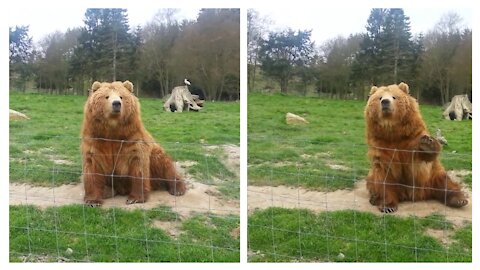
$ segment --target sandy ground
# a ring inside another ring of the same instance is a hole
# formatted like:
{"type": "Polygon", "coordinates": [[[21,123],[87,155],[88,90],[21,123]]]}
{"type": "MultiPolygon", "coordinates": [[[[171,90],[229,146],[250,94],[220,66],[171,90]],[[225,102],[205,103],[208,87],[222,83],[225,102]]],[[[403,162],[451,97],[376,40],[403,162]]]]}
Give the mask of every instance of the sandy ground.
{"type": "MultiPolygon", "coordinates": [[[[127,196],[117,196],[105,200],[103,207],[117,207],[127,209],[151,209],[160,206],[171,206],[172,210],[185,217],[194,212],[203,213],[209,213],[218,215],[239,214],[239,201],[227,200],[215,195],[220,194],[217,190],[215,186],[207,185],[198,182],[189,175],[184,172],[185,178],[188,184],[188,189],[185,195],[178,197],[172,196],[166,191],[151,191],[149,200],[143,204],[126,205],[127,196]]],[[[83,204],[84,189],[82,183],[70,185],[64,185],[57,187],[42,187],[25,184],[10,183],[9,189],[11,205],[21,205],[30,204],[38,206],[42,208],[53,206],[59,206],[71,204],[83,204]]],[[[238,175],[239,167],[239,147],[234,145],[217,146],[222,147],[227,157],[224,161],[227,168],[238,175]]],[[[177,167],[182,171],[195,163],[187,161],[181,163],[177,163],[177,167]]]]}
{"type": "MultiPolygon", "coordinates": [[[[192,212],[201,212],[222,215],[239,213],[239,203],[234,201],[225,201],[210,194],[219,194],[214,187],[195,182],[189,182],[189,189],[184,196],[176,197],[171,195],[166,191],[151,191],[149,200],[143,204],[126,205],[127,196],[117,196],[105,200],[103,207],[117,207],[127,209],[151,209],[159,206],[159,205],[172,207],[172,210],[183,216],[187,216],[192,212]]],[[[53,188],[45,187],[38,187],[25,184],[10,184],[10,205],[32,204],[43,208],[51,206],[58,206],[72,204],[83,204],[83,199],[84,193],[83,184],[65,185],[53,188]]]]}
{"type": "MultiPolygon", "coordinates": [[[[331,192],[325,192],[308,190],[303,188],[280,186],[275,187],[269,186],[248,186],[248,211],[250,213],[258,209],[265,209],[269,207],[298,208],[302,208],[311,210],[317,213],[327,211],[345,210],[350,209],[382,215],[380,211],[369,203],[369,195],[367,190],[365,181],[359,181],[353,190],[339,190],[331,192]]],[[[461,226],[464,221],[472,221],[472,207],[471,190],[463,189],[468,194],[469,204],[465,207],[458,209],[447,207],[436,201],[408,202],[403,202],[399,204],[399,210],[393,215],[402,216],[411,216],[424,217],[434,213],[438,213],[444,215],[447,219],[457,226],[461,226]]],[[[449,174],[455,178],[455,173],[449,174]]]]}

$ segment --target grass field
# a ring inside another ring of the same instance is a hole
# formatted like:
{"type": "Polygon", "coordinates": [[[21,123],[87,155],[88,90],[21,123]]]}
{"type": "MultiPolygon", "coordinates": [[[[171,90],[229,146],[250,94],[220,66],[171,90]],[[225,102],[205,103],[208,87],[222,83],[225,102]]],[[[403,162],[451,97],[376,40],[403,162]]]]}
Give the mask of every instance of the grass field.
{"type": "MultiPolygon", "coordinates": [[[[248,92],[248,185],[255,185],[303,187],[313,190],[329,191],[352,188],[357,181],[365,178],[369,165],[366,155],[365,128],[363,112],[366,101],[320,99],[320,98],[248,92]],[[285,115],[288,111],[306,118],[310,123],[306,125],[289,126],[285,124],[285,115]]],[[[443,221],[443,232],[449,235],[450,243],[444,244],[430,234],[428,221],[444,220],[445,216],[439,215],[422,219],[387,216],[377,216],[356,211],[340,211],[317,214],[301,209],[271,208],[252,212],[249,217],[249,261],[462,261],[471,261],[471,220],[454,227],[443,221]],[[341,253],[345,255],[344,260],[336,257],[341,253]]],[[[420,104],[421,112],[432,135],[438,127],[448,140],[448,145],[444,147],[441,157],[445,169],[472,172],[472,121],[446,121],[441,116],[442,108],[420,104]]],[[[462,179],[471,189],[472,175],[467,173],[462,179]]]]}
{"type": "MultiPolygon", "coordinates": [[[[142,212],[114,210],[91,209],[80,206],[68,206],[43,210],[25,206],[10,206],[10,260],[17,261],[29,254],[55,260],[62,252],[57,250],[70,236],[90,230],[84,220],[87,215],[92,232],[103,224],[99,240],[93,235],[81,235],[76,238],[78,249],[83,245],[92,243],[91,249],[73,256],[73,260],[109,261],[113,260],[128,261],[239,261],[239,239],[215,240],[219,237],[227,237],[223,234],[239,223],[239,216],[195,216],[179,221],[179,227],[182,232],[181,237],[174,240],[160,229],[151,227],[151,220],[146,218],[156,212],[151,210],[142,212]],[[121,216],[114,228],[105,225],[111,223],[111,211],[121,216]],[[154,247],[146,257],[145,245],[149,245],[151,239],[154,247]],[[131,240],[139,242],[127,248],[122,242],[131,240]],[[112,250],[113,244],[122,249],[121,254],[113,255],[117,250],[112,250]],[[61,235],[43,228],[58,228],[61,235]],[[110,237],[122,233],[125,239],[110,237]],[[134,230],[131,224],[139,224],[139,231],[134,230]],[[144,240],[146,235],[152,236],[148,240],[144,240]],[[61,223],[67,220],[71,225],[61,223]]],[[[80,129],[83,118],[83,106],[87,97],[79,96],[63,96],[36,94],[25,94],[10,92],[10,108],[26,114],[31,120],[10,122],[10,163],[9,170],[11,183],[24,183],[48,187],[79,182],[82,169],[80,151],[80,129]]],[[[224,164],[225,154],[221,148],[213,149],[208,147],[229,144],[239,145],[239,102],[217,102],[207,103],[205,109],[197,113],[163,113],[163,102],[158,99],[141,98],[142,118],[147,129],[176,161],[194,161],[193,165],[188,167],[188,172],[193,178],[202,183],[215,186],[223,198],[235,200],[239,199],[239,184],[238,173],[233,172],[224,164]]]]}

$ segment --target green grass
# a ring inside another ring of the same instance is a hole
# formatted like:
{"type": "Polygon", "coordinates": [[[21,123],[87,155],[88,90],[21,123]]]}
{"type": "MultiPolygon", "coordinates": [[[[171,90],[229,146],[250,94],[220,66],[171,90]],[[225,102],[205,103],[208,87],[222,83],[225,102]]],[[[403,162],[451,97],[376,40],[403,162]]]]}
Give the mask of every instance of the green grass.
{"type": "Polygon", "coordinates": [[[272,262],[306,261],[368,262],[472,262],[472,223],[465,222],[461,228],[454,230],[453,226],[440,215],[434,215],[423,218],[402,218],[391,215],[380,217],[373,214],[349,210],[345,211],[326,212],[317,214],[307,210],[295,209],[270,208],[265,210],[257,211],[249,217],[248,239],[250,254],[249,261],[254,262],[268,261],[272,262]],[[446,232],[449,237],[447,243],[443,243],[427,232],[427,230],[435,230],[441,233],[446,232]]]}
{"type": "MultiPolygon", "coordinates": [[[[73,205],[40,210],[32,206],[10,206],[10,261],[55,261],[59,259],[69,261],[159,261],[224,262],[239,261],[239,239],[232,238],[229,233],[239,225],[239,216],[213,216],[198,214],[181,221],[176,213],[162,206],[150,211],[110,209],[96,209],[86,208],[82,205],[73,205]],[[181,234],[173,238],[166,230],[152,226],[155,220],[175,221],[181,234]],[[64,252],[68,247],[74,251],[70,256],[64,252]]],[[[79,96],[61,96],[10,92],[10,108],[27,114],[31,120],[10,121],[10,161],[9,165],[10,182],[47,186],[54,186],[79,182],[82,170],[80,151],[80,129],[83,118],[83,106],[87,97],[79,96]]],[[[211,102],[199,113],[163,113],[163,102],[158,99],[141,98],[142,118],[147,129],[176,161],[194,161],[193,165],[186,169],[197,181],[217,187],[220,196],[229,199],[239,199],[239,181],[238,172],[233,172],[224,165],[225,155],[221,148],[213,149],[208,147],[226,144],[239,145],[239,102],[211,102]]]]}
{"type": "MultiPolygon", "coordinates": [[[[367,150],[365,142],[365,127],[363,114],[365,101],[324,99],[312,97],[304,97],[276,94],[263,94],[255,92],[248,92],[248,177],[249,185],[286,185],[301,186],[313,189],[332,190],[344,188],[351,188],[357,180],[364,178],[369,169],[369,163],[366,156],[367,150]],[[299,115],[311,122],[307,125],[290,126],[285,124],[285,115],[287,111],[299,115]]],[[[435,134],[436,128],[440,128],[449,143],[443,150],[441,157],[443,164],[447,170],[466,170],[471,171],[472,161],[472,121],[448,121],[441,118],[442,108],[433,106],[421,105],[421,111],[431,134],[435,134]]]]}
{"type": "Polygon", "coordinates": [[[239,238],[229,234],[239,226],[239,219],[235,216],[218,217],[198,214],[183,220],[170,209],[164,207],[150,210],[138,210],[130,211],[113,208],[107,209],[91,208],[80,205],[53,207],[42,210],[32,206],[10,206],[10,261],[14,262],[23,260],[35,262],[44,261],[56,261],[60,259],[66,261],[131,262],[239,262],[239,238]],[[172,222],[178,231],[177,235],[172,236],[164,230],[153,226],[156,220],[172,222]],[[71,254],[67,253],[67,249],[72,249],[71,254]]]}

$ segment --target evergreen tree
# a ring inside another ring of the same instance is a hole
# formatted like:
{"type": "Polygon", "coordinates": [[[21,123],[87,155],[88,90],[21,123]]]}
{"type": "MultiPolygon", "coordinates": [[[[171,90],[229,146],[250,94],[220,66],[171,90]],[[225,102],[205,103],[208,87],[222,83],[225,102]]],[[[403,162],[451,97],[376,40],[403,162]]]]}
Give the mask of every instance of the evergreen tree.
{"type": "Polygon", "coordinates": [[[263,41],[259,53],[259,59],[262,67],[262,71],[268,76],[273,78],[279,81],[281,92],[286,94],[289,82],[295,74],[295,71],[300,69],[305,66],[309,65],[313,55],[313,49],[314,43],[310,41],[311,31],[306,30],[302,31],[300,30],[296,32],[290,29],[282,32],[276,32],[270,33],[268,39],[263,41]]]}
{"type": "Polygon", "coordinates": [[[412,75],[412,66],[414,63],[414,51],[409,19],[404,13],[403,9],[394,8],[396,9],[372,9],[366,28],[367,32],[360,46],[360,50],[356,57],[354,67],[354,77],[359,78],[371,84],[386,84],[397,83],[403,80],[408,80],[412,75]]]}
{"type": "Polygon", "coordinates": [[[32,38],[28,35],[29,26],[15,26],[15,28],[9,28],[9,62],[10,80],[10,84],[25,90],[25,83],[31,75],[32,71],[32,65],[34,53],[32,43],[32,38]]]}
{"type": "Polygon", "coordinates": [[[84,20],[85,26],[79,41],[80,45],[76,48],[74,60],[76,68],[82,69],[93,80],[102,80],[111,81],[128,79],[131,69],[129,65],[131,64],[134,50],[134,39],[132,35],[129,31],[128,18],[127,19],[126,9],[101,9],[95,8],[93,9],[87,9],[84,20]]]}

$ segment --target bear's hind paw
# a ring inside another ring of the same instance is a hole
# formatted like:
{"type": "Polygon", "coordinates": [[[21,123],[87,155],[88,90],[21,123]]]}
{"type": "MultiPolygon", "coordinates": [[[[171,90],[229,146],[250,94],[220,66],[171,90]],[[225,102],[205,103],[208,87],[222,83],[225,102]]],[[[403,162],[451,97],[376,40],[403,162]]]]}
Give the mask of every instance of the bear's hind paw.
{"type": "Polygon", "coordinates": [[[453,198],[449,200],[447,205],[451,207],[459,208],[464,206],[468,204],[468,200],[463,198],[453,198]]]}

